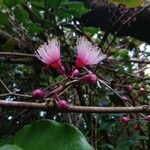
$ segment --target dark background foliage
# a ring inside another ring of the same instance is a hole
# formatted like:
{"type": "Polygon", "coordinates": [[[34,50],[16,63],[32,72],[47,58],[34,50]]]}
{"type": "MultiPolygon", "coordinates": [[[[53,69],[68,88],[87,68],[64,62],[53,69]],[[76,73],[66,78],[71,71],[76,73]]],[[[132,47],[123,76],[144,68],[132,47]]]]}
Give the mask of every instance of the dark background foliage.
{"type": "MultiPolygon", "coordinates": [[[[127,96],[129,100],[126,104],[108,88],[102,84],[92,85],[87,85],[83,83],[76,85],[61,95],[61,98],[67,99],[70,104],[78,105],[101,106],[131,106],[145,105],[149,104],[149,96],[150,82],[149,74],[144,71],[148,68],[150,48],[147,44],[150,40],[150,13],[148,8],[143,10],[146,6],[135,8],[129,8],[125,6],[103,1],[91,1],[87,0],[83,1],[53,0],[0,0],[0,87],[0,99],[11,101],[43,102],[46,100],[37,100],[31,97],[31,92],[35,89],[41,87],[51,89],[62,84],[63,78],[53,69],[46,70],[44,65],[33,56],[38,47],[49,39],[56,38],[60,41],[63,61],[68,73],[73,69],[76,52],[75,45],[77,37],[84,36],[89,40],[101,47],[104,52],[110,57],[97,66],[89,68],[91,71],[97,70],[97,74],[101,76],[114,90],[122,96],[127,96]],[[139,90],[142,86],[146,91],[146,95],[139,95],[139,90]],[[127,89],[128,85],[132,85],[135,90],[130,94],[127,89]],[[17,53],[31,54],[23,56],[17,53]]],[[[143,120],[143,114],[139,113],[135,114],[128,114],[132,120],[127,124],[121,123],[120,118],[123,114],[94,114],[60,113],[39,111],[17,110],[11,110],[0,108],[0,145],[7,143],[11,143],[14,135],[20,128],[27,124],[42,118],[51,119],[61,122],[67,122],[80,129],[87,138],[90,144],[96,149],[113,149],[117,150],[124,149],[148,149],[150,146],[150,124],[143,120]],[[136,131],[135,125],[142,127],[136,131]]]]}

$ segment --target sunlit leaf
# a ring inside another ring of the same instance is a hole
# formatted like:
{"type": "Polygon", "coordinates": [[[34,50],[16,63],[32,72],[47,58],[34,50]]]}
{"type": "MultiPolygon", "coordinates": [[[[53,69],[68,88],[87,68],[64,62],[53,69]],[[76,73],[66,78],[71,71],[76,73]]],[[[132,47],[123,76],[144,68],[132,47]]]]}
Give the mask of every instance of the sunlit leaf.
{"type": "Polygon", "coordinates": [[[115,3],[122,4],[130,8],[138,7],[142,5],[144,1],[145,0],[110,0],[115,3]]]}

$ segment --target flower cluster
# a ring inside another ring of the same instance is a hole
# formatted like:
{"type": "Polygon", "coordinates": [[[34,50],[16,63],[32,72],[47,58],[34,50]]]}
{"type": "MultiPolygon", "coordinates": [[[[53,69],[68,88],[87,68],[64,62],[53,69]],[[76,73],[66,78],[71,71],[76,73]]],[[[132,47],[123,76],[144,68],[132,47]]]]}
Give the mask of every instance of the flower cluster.
{"type": "MultiPolygon", "coordinates": [[[[77,78],[81,80],[85,83],[91,84],[95,84],[97,81],[97,76],[93,73],[91,72],[80,77],[80,72],[79,70],[89,65],[90,66],[96,64],[97,64],[107,57],[106,56],[106,55],[101,52],[100,48],[99,48],[91,43],[85,38],[84,37],[80,37],[77,41],[76,45],[77,55],[75,66],[70,76],[70,79],[75,78],[77,78]]],[[[35,55],[36,55],[37,58],[45,64],[47,65],[46,68],[52,67],[54,68],[61,74],[68,77],[68,76],[65,70],[66,70],[62,63],[60,51],[60,46],[59,42],[55,39],[54,39],[45,43],[38,48],[35,55]]],[[[56,107],[60,109],[67,109],[68,107],[69,106],[67,101],[66,100],[58,99],[56,102],[56,107]]],[[[45,96],[46,92],[41,89],[37,89],[32,92],[32,96],[37,98],[41,98],[45,96]]]]}
{"type": "MultiPolygon", "coordinates": [[[[85,38],[84,37],[80,37],[77,41],[76,47],[77,51],[77,56],[75,68],[76,70],[73,75],[73,76],[77,76],[75,75],[74,74],[78,74],[77,71],[78,73],[77,69],[79,69],[83,68],[88,65],[92,65],[97,64],[102,61],[102,60],[106,58],[106,55],[101,52],[100,48],[99,48],[91,43],[85,38]]],[[[48,43],[45,43],[41,46],[40,46],[36,52],[36,57],[49,67],[52,67],[58,70],[59,72],[64,74],[65,73],[65,69],[63,65],[62,65],[60,53],[60,46],[57,40],[56,39],[52,39],[54,40],[48,41],[48,43]]]]}

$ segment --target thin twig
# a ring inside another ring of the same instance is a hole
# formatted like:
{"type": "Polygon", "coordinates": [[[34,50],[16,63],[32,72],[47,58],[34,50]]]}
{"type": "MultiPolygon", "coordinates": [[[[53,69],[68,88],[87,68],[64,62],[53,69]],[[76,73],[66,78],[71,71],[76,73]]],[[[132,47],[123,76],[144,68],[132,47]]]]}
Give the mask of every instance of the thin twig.
{"type": "Polygon", "coordinates": [[[12,93],[10,90],[0,78],[0,81],[4,88],[6,89],[8,93],[12,93]]]}

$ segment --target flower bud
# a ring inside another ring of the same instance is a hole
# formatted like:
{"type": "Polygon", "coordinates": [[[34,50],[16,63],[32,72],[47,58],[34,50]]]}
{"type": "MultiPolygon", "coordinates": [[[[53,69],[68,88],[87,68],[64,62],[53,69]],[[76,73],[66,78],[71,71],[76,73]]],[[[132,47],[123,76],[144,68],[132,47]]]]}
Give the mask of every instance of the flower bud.
{"type": "Polygon", "coordinates": [[[144,117],[144,120],[149,121],[150,121],[150,115],[148,115],[144,117]]]}
{"type": "Polygon", "coordinates": [[[122,96],[121,98],[123,102],[125,102],[129,100],[126,96],[122,96]]]}
{"type": "Polygon", "coordinates": [[[144,88],[140,88],[139,93],[139,95],[145,95],[146,92],[144,88]]]}
{"type": "Polygon", "coordinates": [[[83,76],[82,80],[86,83],[91,84],[96,84],[97,80],[97,76],[95,75],[96,74],[90,73],[87,75],[83,76]]]}
{"type": "Polygon", "coordinates": [[[128,85],[127,88],[128,92],[132,92],[133,90],[133,86],[132,85],[128,85]]]}
{"type": "Polygon", "coordinates": [[[58,99],[60,100],[56,101],[56,105],[58,109],[61,109],[66,110],[69,106],[68,102],[66,100],[58,99]]]}
{"type": "Polygon", "coordinates": [[[122,118],[121,116],[121,121],[124,123],[128,123],[130,121],[129,117],[123,116],[122,118]]]}
{"type": "Polygon", "coordinates": [[[71,77],[78,77],[79,75],[79,71],[80,70],[76,69],[72,72],[71,77]]]}
{"type": "Polygon", "coordinates": [[[43,98],[46,94],[44,90],[40,88],[39,89],[35,89],[32,93],[32,96],[36,98],[43,98]]]}

